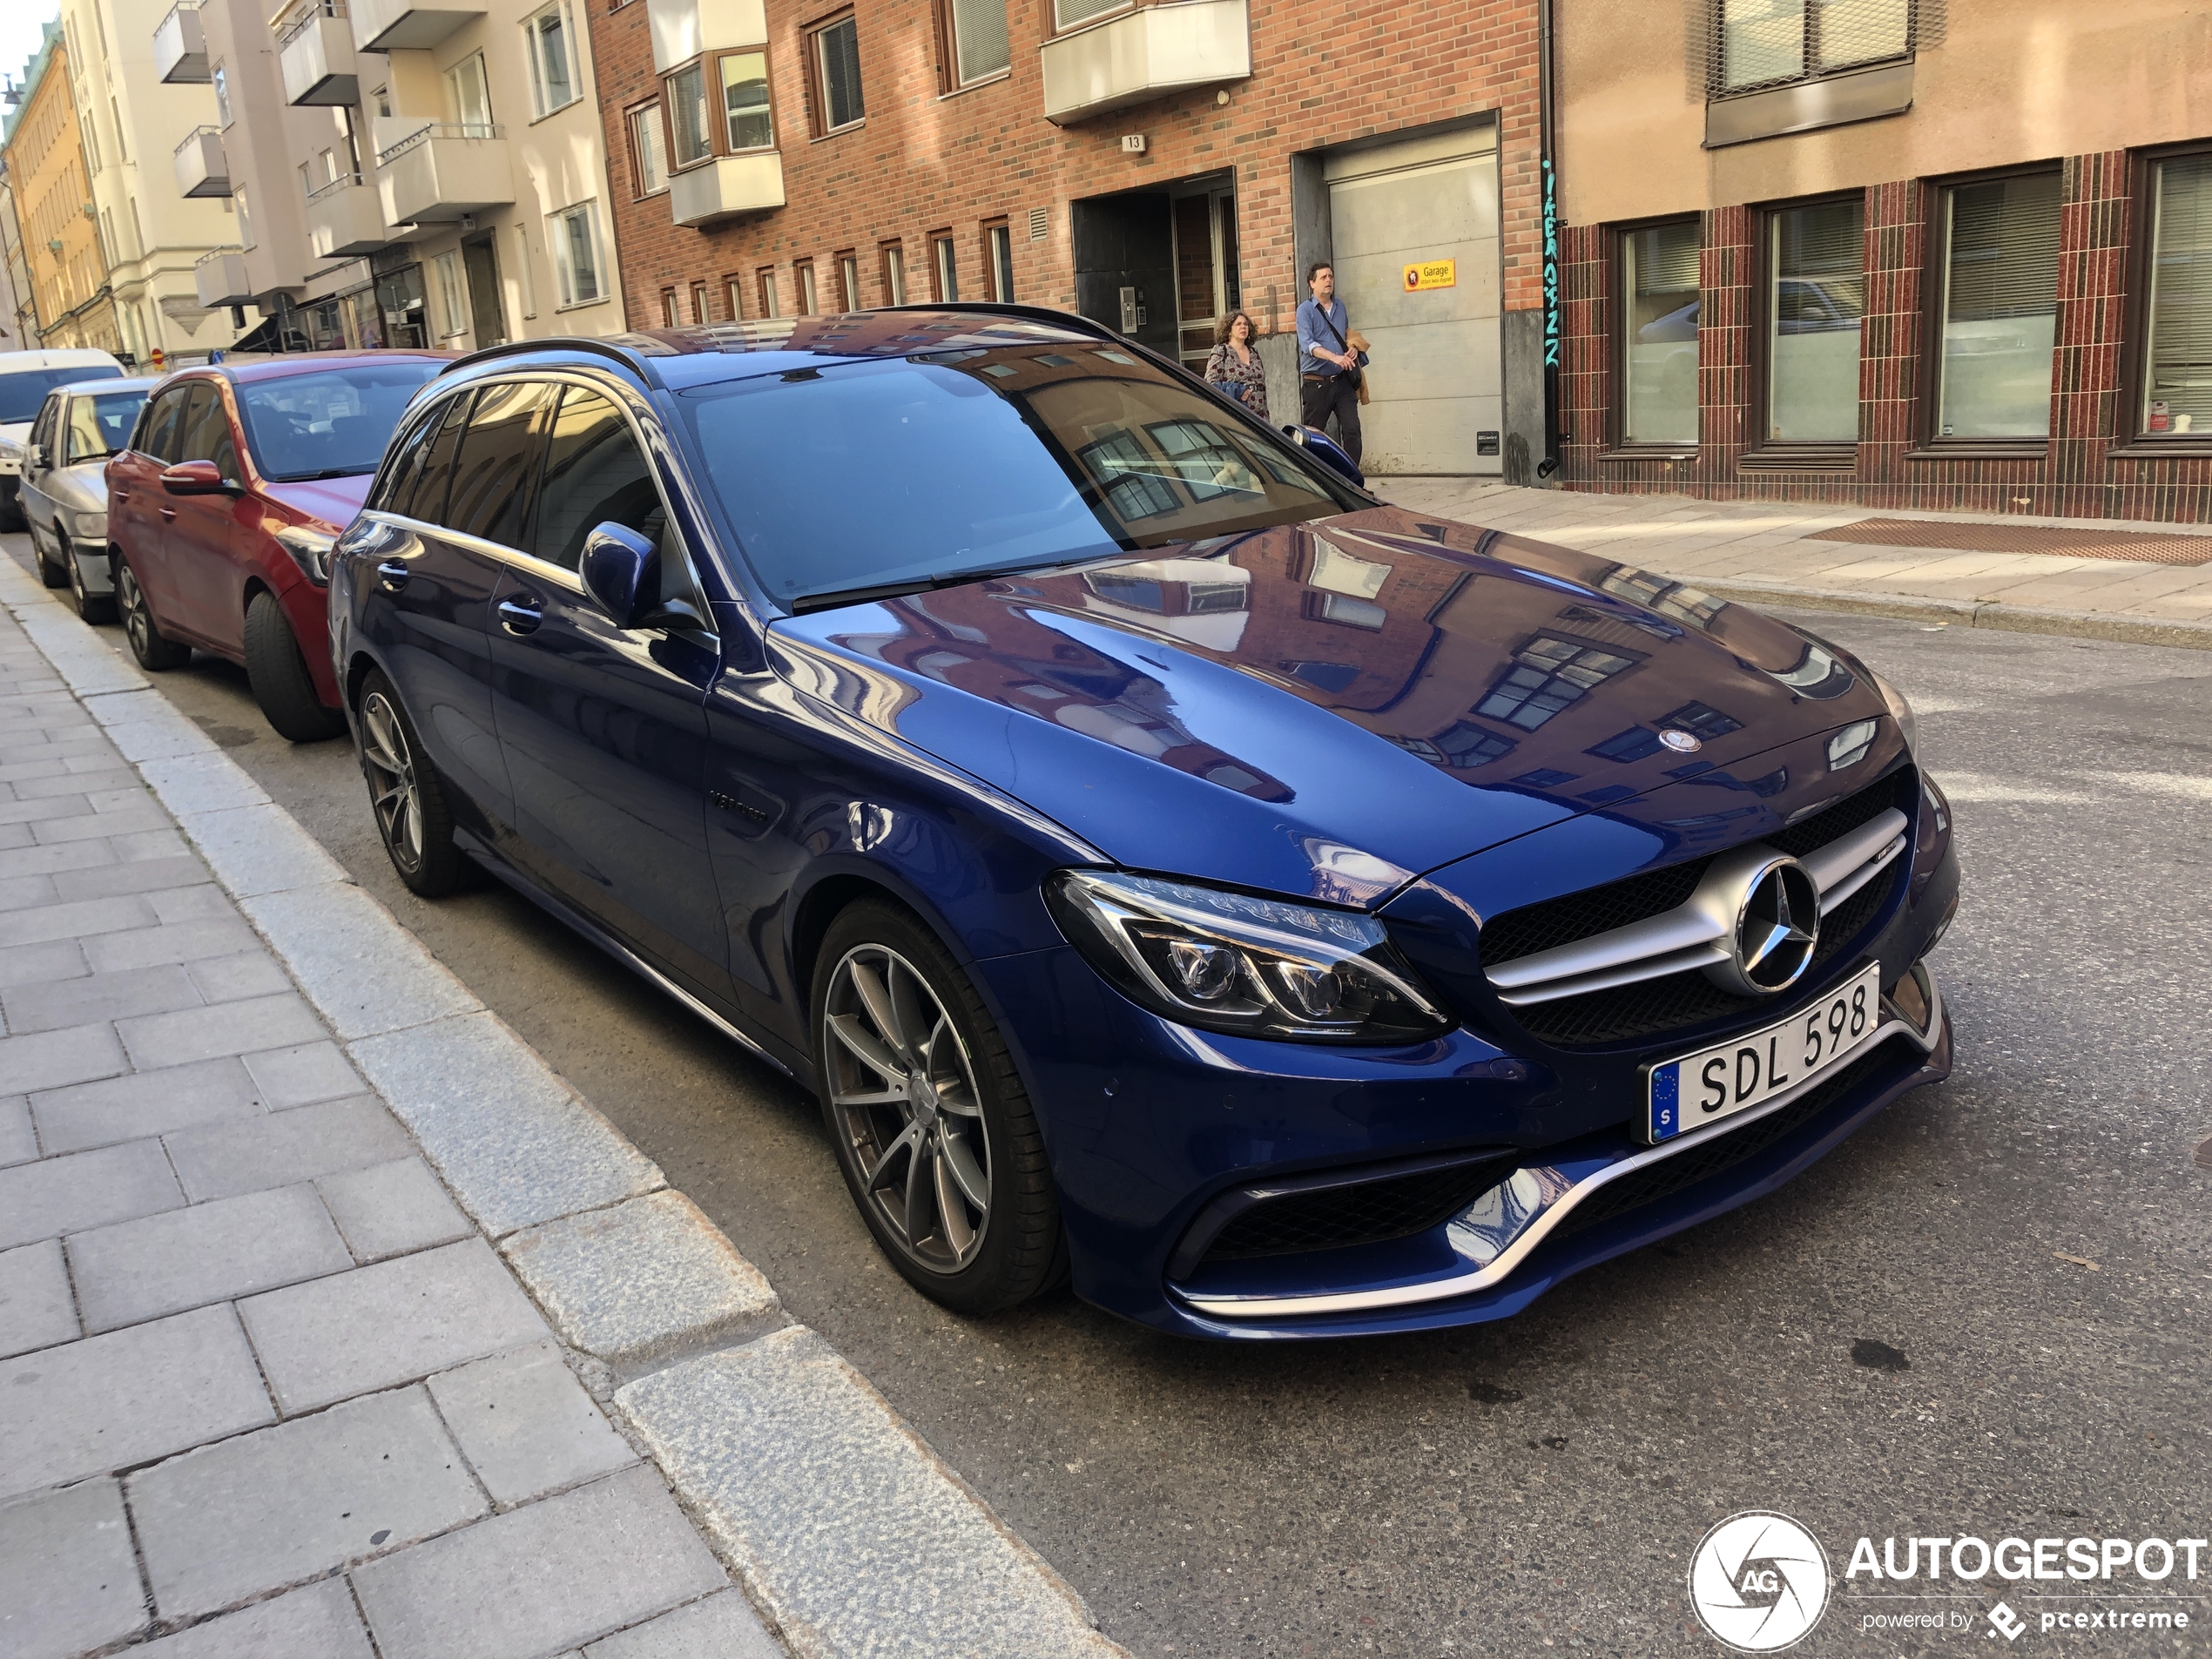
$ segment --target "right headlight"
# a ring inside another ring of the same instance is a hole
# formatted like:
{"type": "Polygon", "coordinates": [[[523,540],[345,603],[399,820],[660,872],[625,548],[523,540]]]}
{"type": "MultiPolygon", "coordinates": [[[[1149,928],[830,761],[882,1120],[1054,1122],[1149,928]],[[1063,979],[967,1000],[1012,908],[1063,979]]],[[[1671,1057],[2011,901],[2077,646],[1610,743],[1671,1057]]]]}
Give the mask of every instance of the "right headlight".
{"type": "Polygon", "coordinates": [[[1368,915],[1117,872],[1065,869],[1048,880],[1045,896],[1063,932],[1098,971],[1142,1005],[1179,1022],[1218,1031],[1266,1038],[1354,1043],[1407,1042],[1439,1035],[1457,1023],[1421,984],[1380,923],[1368,915]]]}
{"type": "Polygon", "coordinates": [[[1912,706],[1903,694],[1877,672],[1868,671],[1876,688],[1883,696],[1890,713],[1899,727],[1908,750],[1917,754],[1917,719],[1912,706]]]}

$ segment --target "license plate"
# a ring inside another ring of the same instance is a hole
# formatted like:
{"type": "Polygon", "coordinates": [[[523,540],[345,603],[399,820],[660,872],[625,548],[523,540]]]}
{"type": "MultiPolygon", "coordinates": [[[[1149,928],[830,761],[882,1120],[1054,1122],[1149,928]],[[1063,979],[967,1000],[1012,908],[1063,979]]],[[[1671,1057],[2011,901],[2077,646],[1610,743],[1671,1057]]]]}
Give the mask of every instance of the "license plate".
{"type": "Polygon", "coordinates": [[[1785,1020],[1703,1050],[1655,1066],[1649,1074],[1648,1140],[1657,1143],[1750,1109],[1833,1070],[1873,1035],[1881,1024],[1878,963],[1873,963],[1831,995],[1785,1020]]]}

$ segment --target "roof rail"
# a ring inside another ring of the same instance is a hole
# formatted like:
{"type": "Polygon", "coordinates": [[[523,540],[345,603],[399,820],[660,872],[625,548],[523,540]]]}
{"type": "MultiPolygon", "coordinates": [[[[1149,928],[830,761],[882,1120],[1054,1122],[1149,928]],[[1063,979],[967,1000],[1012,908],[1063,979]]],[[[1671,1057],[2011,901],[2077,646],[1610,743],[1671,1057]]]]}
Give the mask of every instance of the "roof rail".
{"type": "Polygon", "coordinates": [[[570,350],[607,358],[637,376],[654,389],[666,390],[645,354],[615,345],[601,337],[557,335],[509,341],[473,351],[447,365],[440,378],[475,365],[504,358],[552,350],[570,350]]]}
{"type": "Polygon", "coordinates": [[[1003,316],[1051,324],[1103,340],[1121,341],[1126,338],[1104,324],[1082,314],[1053,307],[1010,302],[956,301],[915,301],[899,306],[868,307],[879,311],[958,312],[1003,316]]]}

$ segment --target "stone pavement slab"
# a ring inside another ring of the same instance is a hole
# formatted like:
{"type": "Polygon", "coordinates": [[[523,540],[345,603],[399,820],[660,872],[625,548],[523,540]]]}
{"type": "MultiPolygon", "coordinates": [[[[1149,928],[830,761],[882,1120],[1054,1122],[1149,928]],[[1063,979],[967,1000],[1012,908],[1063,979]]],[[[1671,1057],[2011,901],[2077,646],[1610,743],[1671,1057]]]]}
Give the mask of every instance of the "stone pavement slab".
{"type": "Polygon", "coordinates": [[[0,1362],[0,1395],[9,1408],[0,1418],[0,1498],[132,1466],[273,1420],[275,1414],[234,1311],[222,1305],[0,1362]]]}
{"type": "Polygon", "coordinates": [[[143,1070],[316,1040],[324,1035],[320,1023],[304,999],[289,990],[276,995],[252,999],[212,1009],[197,1009],[121,1020],[116,1027],[136,1067],[143,1070]]]}
{"type": "Polygon", "coordinates": [[[158,1141],[141,1141],[15,1165],[0,1171],[0,1249],[177,1207],[185,1198],[158,1141]]]}
{"type": "Polygon", "coordinates": [[[239,1059],[226,1057],[148,1072],[138,1072],[39,1093],[30,1101],[48,1156],[145,1138],[189,1127],[261,1113],[262,1106],[253,1079],[239,1059]]]}
{"type": "Polygon", "coordinates": [[[509,1507],[603,1475],[636,1460],[636,1454],[607,1421],[550,1342],[477,1362],[430,1378],[428,1386],[448,1428],[496,1502],[509,1507]]]}
{"type": "Polygon", "coordinates": [[[348,1401],[316,1414],[184,1453],[128,1478],[126,1488],[158,1612],[165,1619],[214,1611],[264,1591],[303,1581],[332,1568],[396,1550],[483,1514],[490,1507],[443,1428],[426,1392],[418,1387],[348,1401]]]}
{"type": "Polygon", "coordinates": [[[725,1585],[727,1576],[687,1521],[654,1471],[639,1467],[416,1547],[355,1571],[354,1582],[382,1659],[440,1659],[450,1654],[477,1659],[534,1659],[591,1640],[725,1585]]]}
{"type": "Polygon", "coordinates": [[[545,1325],[489,1246],[480,1238],[248,1298],[239,1309],[280,1406],[289,1415],[544,1339],[545,1325]]]}
{"type": "Polygon", "coordinates": [[[172,964],[149,968],[14,988],[0,994],[0,1008],[13,1035],[203,1006],[203,998],[184,968],[172,964]]]}
{"type": "Polygon", "coordinates": [[[270,1108],[273,1109],[361,1095],[367,1087],[336,1043],[325,1039],[304,1044],[252,1053],[245,1060],[270,1108]]]}
{"type": "Polygon", "coordinates": [[[317,1177],[315,1184],[347,1244],[357,1259],[366,1263],[465,1238],[474,1234],[474,1225],[454,1204],[427,1164],[418,1157],[409,1157],[317,1177]]]}
{"type": "Polygon", "coordinates": [[[781,1653],[740,1591],[732,1589],[717,1593],[585,1647],[583,1659],[780,1659],[781,1653]]]}
{"type": "Polygon", "coordinates": [[[168,1134],[164,1143],[184,1190],[195,1203],[293,1183],[413,1155],[404,1130],[379,1102],[365,1096],[228,1120],[168,1134]]]}
{"type": "Polygon", "coordinates": [[[327,1580],[192,1627],[179,1633],[130,1650],[130,1659],[375,1659],[347,1583],[340,1580],[327,1580]]]}
{"type": "Polygon", "coordinates": [[[98,1332],[139,1323],[172,1312],[349,1270],[354,1261],[313,1186],[302,1184],[189,1207],[73,1235],[68,1241],[68,1258],[87,1330],[98,1332]]]}
{"type": "Polygon", "coordinates": [[[0,1359],[75,1340],[81,1334],[60,1240],[50,1239],[0,1253],[0,1359]]]}
{"type": "Polygon", "coordinates": [[[145,1621],[143,1590],[118,1484],[105,1478],[0,1506],[0,1650],[13,1659],[63,1659],[125,1637],[145,1621]]]}
{"type": "Polygon", "coordinates": [[[119,1074],[128,1069],[128,1060],[111,1026],[98,1024],[0,1038],[0,1074],[13,1089],[29,1093],[119,1074]]]}

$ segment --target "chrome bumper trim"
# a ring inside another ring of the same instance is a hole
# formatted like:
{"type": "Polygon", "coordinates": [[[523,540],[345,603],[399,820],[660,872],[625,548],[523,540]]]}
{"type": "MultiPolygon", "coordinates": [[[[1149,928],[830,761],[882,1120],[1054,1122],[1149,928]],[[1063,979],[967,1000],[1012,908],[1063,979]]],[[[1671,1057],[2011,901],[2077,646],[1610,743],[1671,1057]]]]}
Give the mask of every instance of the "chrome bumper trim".
{"type": "MultiPolygon", "coordinates": [[[[1470,1268],[1442,1278],[1371,1290],[1285,1296],[1206,1296],[1169,1287],[1177,1298],[1196,1312],[1224,1318],[1249,1319],[1377,1310],[1446,1299],[1485,1289],[1501,1282],[1586,1198],[1614,1181],[1732,1132],[1791,1104],[1823,1080],[1817,1076],[1757,1108],[1665,1143],[1641,1150],[1575,1181],[1548,1166],[1524,1167],[1478,1199],[1450,1224],[1453,1245],[1470,1268]]],[[[1862,1052],[1901,1034],[1926,1053],[1935,1049],[1944,1023],[1944,1002],[1932,974],[1922,962],[1909,971],[1922,977],[1931,1013],[1925,1030],[1918,1029],[1892,1004],[1892,1014],[1862,1046],[1862,1052]]]]}

